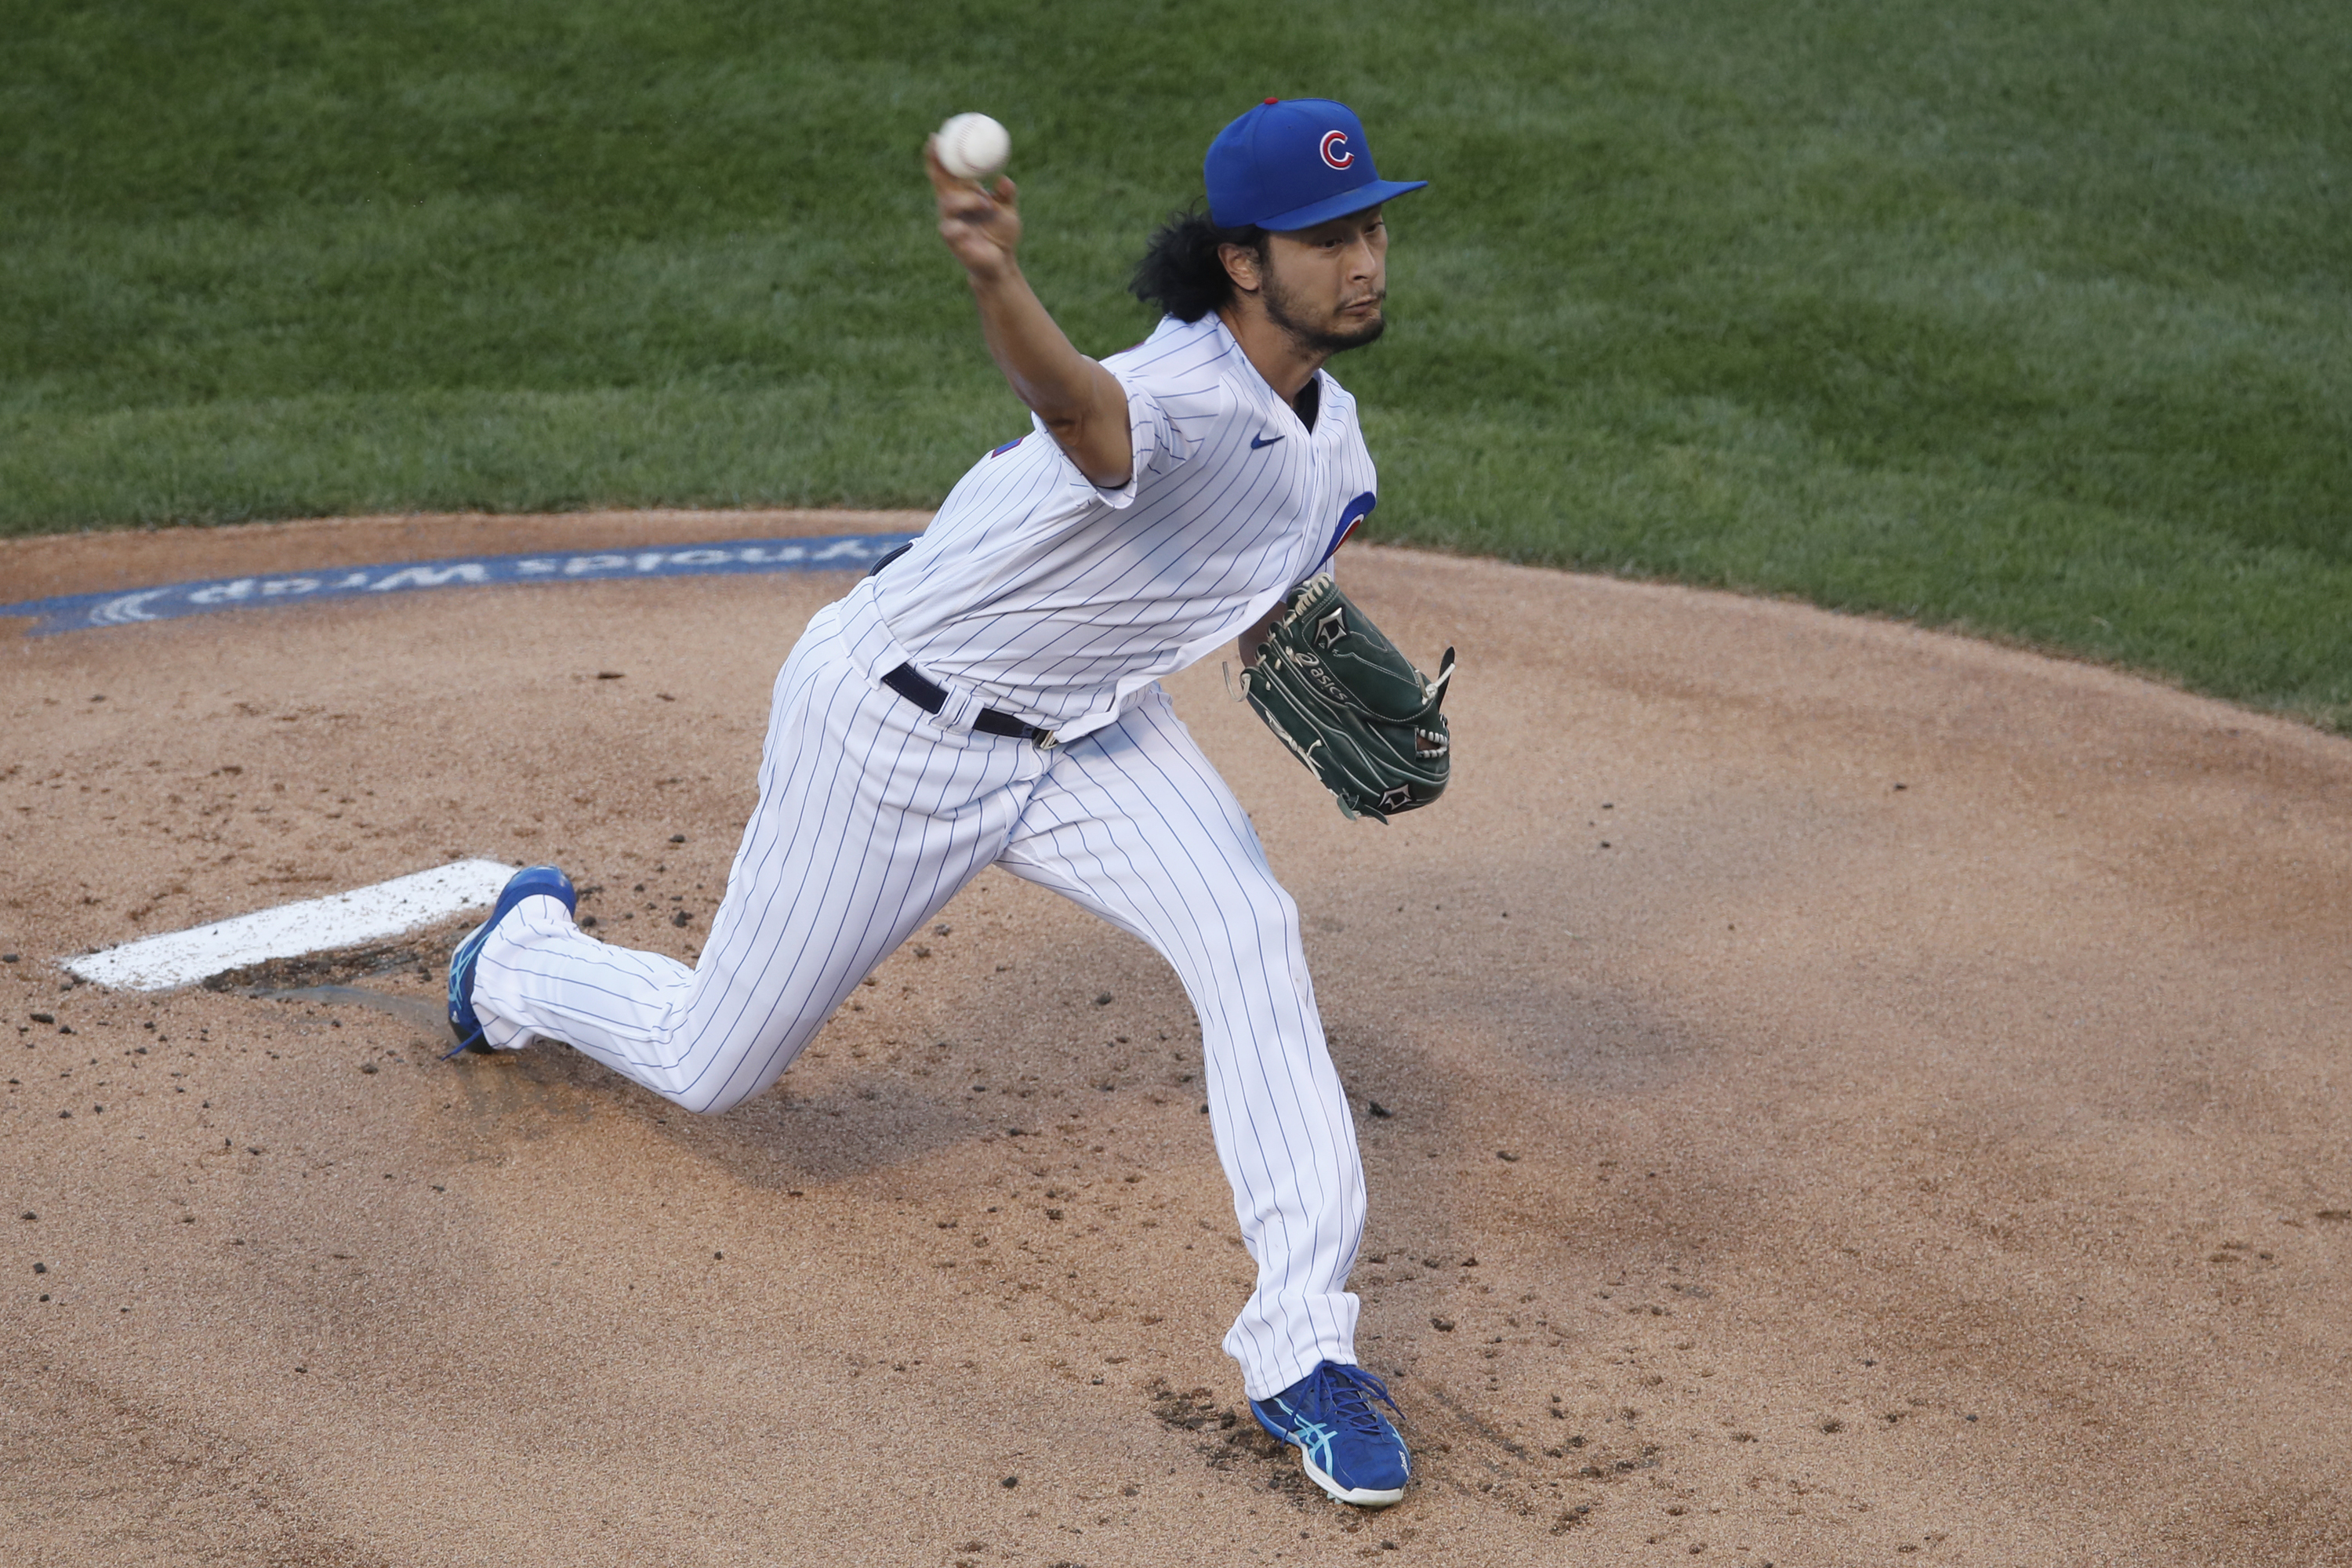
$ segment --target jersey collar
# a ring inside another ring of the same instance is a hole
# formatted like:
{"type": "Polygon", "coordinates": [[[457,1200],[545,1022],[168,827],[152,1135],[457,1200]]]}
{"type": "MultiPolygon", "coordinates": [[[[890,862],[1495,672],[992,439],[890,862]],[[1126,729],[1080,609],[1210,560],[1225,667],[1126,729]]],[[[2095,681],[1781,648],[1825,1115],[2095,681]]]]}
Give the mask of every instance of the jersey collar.
{"type": "Polygon", "coordinates": [[[1299,417],[1295,407],[1272,387],[1246,353],[1220,314],[1213,311],[1202,320],[1212,326],[1233,366],[1231,374],[1244,384],[1265,411],[1279,410],[1280,416],[1286,419],[1291,429],[1312,439],[1326,425],[1334,384],[1326,368],[1318,367],[1313,374],[1318,384],[1318,416],[1316,425],[1310,428],[1299,417]]]}

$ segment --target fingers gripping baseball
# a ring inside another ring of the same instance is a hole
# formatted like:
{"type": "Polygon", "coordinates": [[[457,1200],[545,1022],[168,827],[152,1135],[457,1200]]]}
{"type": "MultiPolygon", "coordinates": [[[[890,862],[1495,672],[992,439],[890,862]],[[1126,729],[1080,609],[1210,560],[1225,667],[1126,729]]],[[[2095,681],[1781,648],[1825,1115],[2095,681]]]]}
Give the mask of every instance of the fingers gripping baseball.
{"type": "Polygon", "coordinates": [[[1010,179],[999,176],[992,188],[985,189],[950,173],[940,160],[936,136],[926,142],[925,163],[937,196],[940,234],[948,247],[969,270],[982,276],[990,276],[1012,265],[1023,229],[1017,208],[1017,188],[1010,179]]]}

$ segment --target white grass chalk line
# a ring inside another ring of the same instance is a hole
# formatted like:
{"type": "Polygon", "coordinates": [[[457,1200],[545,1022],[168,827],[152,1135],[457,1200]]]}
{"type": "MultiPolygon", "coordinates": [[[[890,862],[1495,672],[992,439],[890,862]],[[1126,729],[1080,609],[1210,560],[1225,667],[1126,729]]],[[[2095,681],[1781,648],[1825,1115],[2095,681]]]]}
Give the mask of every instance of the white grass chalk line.
{"type": "Polygon", "coordinates": [[[189,984],[245,965],[395,937],[465,910],[491,906],[516,868],[492,860],[469,859],[322,898],[288,904],[185,931],[150,937],[68,960],[64,967],[85,981],[117,988],[154,991],[189,984]]]}

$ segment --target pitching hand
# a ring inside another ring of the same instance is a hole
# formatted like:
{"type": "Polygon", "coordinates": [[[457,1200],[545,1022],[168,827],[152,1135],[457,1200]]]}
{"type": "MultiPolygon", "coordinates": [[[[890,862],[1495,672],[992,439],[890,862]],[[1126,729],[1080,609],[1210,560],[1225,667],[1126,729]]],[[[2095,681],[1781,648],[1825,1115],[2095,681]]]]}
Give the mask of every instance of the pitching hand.
{"type": "Polygon", "coordinates": [[[926,141],[925,162],[937,195],[940,235],[952,253],[975,277],[992,278],[1011,268],[1021,235],[1016,188],[1011,179],[999,176],[992,192],[950,174],[939,160],[935,136],[926,141]]]}
{"type": "Polygon", "coordinates": [[[1094,484],[1106,489],[1125,486],[1132,476],[1133,458],[1127,390],[1108,371],[1077,352],[1030,289],[1014,258],[1022,229],[1013,182],[1000,177],[988,191],[954,176],[940,163],[935,138],[925,144],[925,162],[937,195],[940,237],[966,268],[990,352],[1016,395],[1041,419],[1056,442],[1094,484]]]}

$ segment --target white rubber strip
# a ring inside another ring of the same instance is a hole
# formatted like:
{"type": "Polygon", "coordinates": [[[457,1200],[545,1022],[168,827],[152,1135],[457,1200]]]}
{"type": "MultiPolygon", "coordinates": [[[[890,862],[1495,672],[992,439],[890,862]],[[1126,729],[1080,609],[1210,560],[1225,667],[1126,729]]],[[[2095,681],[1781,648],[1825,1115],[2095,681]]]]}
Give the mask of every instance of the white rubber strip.
{"type": "Polygon", "coordinates": [[[392,938],[471,909],[490,907],[516,868],[489,859],[465,860],[327,897],[277,907],[190,930],[150,937],[68,960],[63,967],[88,982],[121,989],[157,990],[186,984],[245,965],[392,938]]]}

